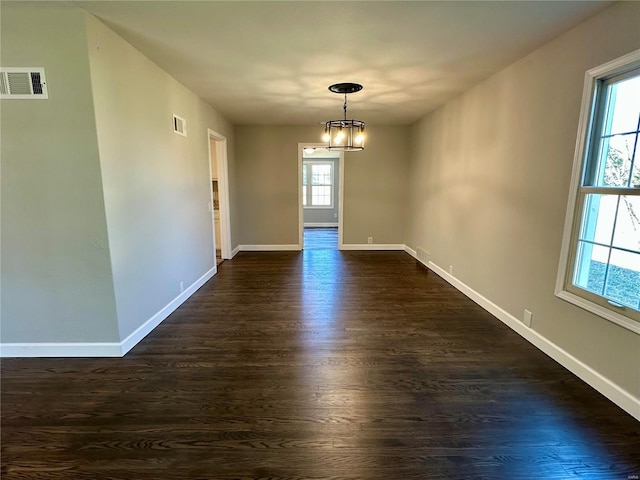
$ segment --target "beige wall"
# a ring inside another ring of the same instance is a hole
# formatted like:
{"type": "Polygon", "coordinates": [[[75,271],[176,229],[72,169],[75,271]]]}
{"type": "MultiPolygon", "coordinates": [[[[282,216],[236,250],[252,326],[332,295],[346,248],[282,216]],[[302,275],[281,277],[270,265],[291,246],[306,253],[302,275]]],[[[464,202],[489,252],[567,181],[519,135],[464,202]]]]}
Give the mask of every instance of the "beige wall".
{"type": "Polygon", "coordinates": [[[181,281],[186,289],[214,266],[212,215],[209,211],[210,187],[207,128],[227,137],[231,211],[232,238],[236,238],[234,194],[235,169],[233,125],[84,10],[62,4],[2,2],[2,65],[44,67],[49,91],[48,100],[2,100],[2,267],[2,343],[119,343],[179,295],[181,281]],[[188,138],[172,132],[172,113],[188,120],[188,138]]]}
{"type": "Polygon", "coordinates": [[[405,244],[404,234],[406,225],[406,211],[408,196],[407,184],[409,179],[409,157],[410,129],[403,126],[375,126],[367,126],[366,150],[359,152],[347,153],[345,159],[344,213],[344,244],[367,244],[367,237],[373,237],[373,244],[405,244]]]}
{"type": "Polygon", "coordinates": [[[640,47],[640,3],[617,4],[537,50],[438,110],[415,125],[413,132],[409,214],[407,242],[412,248],[420,247],[430,252],[434,263],[446,269],[452,264],[454,276],[517,318],[522,318],[524,308],[533,312],[533,327],[542,335],[636,397],[640,399],[640,336],[561,300],[554,295],[585,71],[640,47]]]}
{"type": "MultiPolygon", "coordinates": [[[[181,293],[180,281],[185,289],[216,265],[213,244],[212,214],[209,210],[211,191],[208,128],[226,136],[229,144],[233,142],[233,128],[223,117],[92,16],[87,15],[87,34],[102,176],[120,334],[122,340],[181,293]],[[172,119],[173,113],[186,120],[188,137],[174,134],[172,119]]],[[[230,151],[229,164],[234,162],[230,151]]]]}
{"type": "Polygon", "coordinates": [[[111,273],[109,248],[85,34],[84,12],[60,5],[19,5],[3,1],[1,23],[1,60],[3,66],[44,67],[49,93],[48,100],[2,100],[1,148],[2,170],[1,199],[2,216],[1,315],[1,337],[3,343],[44,342],[113,342],[118,340],[115,300],[111,273]]]}
{"type": "MultiPolygon", "coordinates": [[[[319,126],[236,126],[238,216],[240,220],[239,243],[245,245],[298,245],[298,143],[319,143],[322,130],[319,126]]],[[[408,156],[409,134],[407,128],[397,126],[387,127],[368,127],[367,148],[361,152],[345,152],[344,207],[344,243],[367,244],[367,237],[372,235],[374,244],[404,244],[406,196],[406,184],[408,177],[408,156]]]]}
{"type": "Polygon", "coordinates": [[[244,245],[298,245],[298,197],[297,182],[298,142],[318,142],[317,137],[312,128],[304,127],[248,126],[236,126],[236,147],[239,244],[244,245]]]}

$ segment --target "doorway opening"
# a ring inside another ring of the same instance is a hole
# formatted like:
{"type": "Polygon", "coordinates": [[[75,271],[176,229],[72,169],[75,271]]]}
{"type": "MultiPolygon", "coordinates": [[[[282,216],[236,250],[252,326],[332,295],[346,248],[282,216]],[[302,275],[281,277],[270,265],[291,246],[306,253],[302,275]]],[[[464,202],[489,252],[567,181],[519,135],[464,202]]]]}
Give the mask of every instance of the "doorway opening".
{"type": "Polygon", "coordinates": [[[324,237],[320,243],[326,248],[331,242],[332,236],[337,237],[335,248],[342,249],[343,239],[342,231],[343,221],[343,203],[344,153],[340,151],[328,151],[325,144],[303,143],[298,143],[298,155],[299,227],[299,246],[301,250],[307,248],[307,243],[314,239],[324,237]]]}
{"type": "Polygon", "coordinates": [[[227,138],[217,133],[212,130],[208,129],[209,143],[209,157],[211,193],[210,211],[212,212],[213,234],[214,246],[216,258],[216,266],[226,259],[231,259],[230,207],[229,202],[228,168],[227,155],[227,138]]]}

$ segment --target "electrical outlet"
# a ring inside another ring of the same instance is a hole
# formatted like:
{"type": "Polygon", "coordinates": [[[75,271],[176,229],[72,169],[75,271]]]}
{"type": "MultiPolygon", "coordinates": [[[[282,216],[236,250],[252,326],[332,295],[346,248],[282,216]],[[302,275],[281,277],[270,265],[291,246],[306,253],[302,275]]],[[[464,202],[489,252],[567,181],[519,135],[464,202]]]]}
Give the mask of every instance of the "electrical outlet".
{"type": "Polygon", "coordinates": [[[373,237],[368,237],[368,244],[372,244],[373,242],[373,237]]]}
{"type": "Polygon", "coordinates": [[[179,285],[180,287],[180,291],[181,293],[184,292],[184,283],[182,280],[179,285]]]}
{"type": "Polygon", "coordinates": [[[532,315],[533,315],[531,311],[525,309],[524,311],[523,322],[527,327],[531,328],[532,324],[532,315]]]}

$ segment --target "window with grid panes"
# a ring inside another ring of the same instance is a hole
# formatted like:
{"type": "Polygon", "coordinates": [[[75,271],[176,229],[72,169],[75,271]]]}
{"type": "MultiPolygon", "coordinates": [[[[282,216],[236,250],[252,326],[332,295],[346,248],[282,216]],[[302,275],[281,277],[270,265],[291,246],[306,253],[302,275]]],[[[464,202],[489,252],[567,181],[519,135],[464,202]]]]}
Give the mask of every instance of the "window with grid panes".
{"type": "Polygon", "coordinates": [[[640,124],[640,62],[636,61],[628,65],[618,65],[612,72],[602,68],[593,78],[591,85],[588,122],[584,122],[586,133],[582,147],[582,161],[580,165],[580,180],[576,191],[570,241],[564,275],[563,291],[585,301],[581,306],[594,305],[590,310],[629,326],[640,332],[640,154],[639,138],[640,124]]]}
{"type": "Polygon", "coordinates": [[[333,208],[333,162],[304,160],[302,168],[302,190],[303,206],[307,208],[333,208]]]}

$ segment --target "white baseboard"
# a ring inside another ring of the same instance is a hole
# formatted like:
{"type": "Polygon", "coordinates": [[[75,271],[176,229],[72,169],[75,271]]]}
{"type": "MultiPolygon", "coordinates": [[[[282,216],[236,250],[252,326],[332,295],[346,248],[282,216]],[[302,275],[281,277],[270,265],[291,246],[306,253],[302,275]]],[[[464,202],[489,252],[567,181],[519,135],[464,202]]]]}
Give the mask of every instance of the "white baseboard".
{"type": "Polygon", "coordinates": [[[344,244],[339,248],[342,250],[374,250],[381,251],[379,250],[388,251],[398,251],[396,250],[404,251],[406,245],[400,244],[344,244]]]}
{"type": "Polygon", "coordinates": [[[136,345],[165,319],[172,313],[205,283],[217,273],[217,267],[215,266],[198,279],[173,300],[128,336],[121,342],[122,348],[121,356],[123,356],[136,345]]]}
{"type": "Polygon", "coordinates": [[[55,343],[51,342],[23,343],[0,343],[0,357],[6,358],[11,357],[122,357],[146,336],[183,303],[199,288],[215,274],[217,270],[214,266],[179,295],[139,327],[121,342],[81,342],[55,343]]]}
{"type": "Polygon", "coordinates": [[[338,223],[334,222],[335,223],[305,223],[302,225],[306,228],[336,228],[338,227],[338,223]]]}
{"type": "Polygon", "coordinates": [[[242,251],[301,251],[300,245],[294,244],[288,245],[239,245],[239,250],[242,251]]]}
{"type": "Polygon", "coordinates": [[[404,251],[413,257],[417,259],[417,254],[416,250],[413,249],[406,245],[404,245],[404,251]]]}
{"type": "Polygon", "coordinates": [[[45,342],[40,342],[36,343],[4,343],[0,344],[0,358],[21,357],[122,357],[122,347],[120,342],[93,342],[81,343],[69,342],[65,343],[45,342]]]}
{"type": "Polygon", "coordinates": [[[634,417],[640,421],[640,400],[557,345],[533,329],[526,326],[515,317],[504,310],[443,269],[430,261],[428,267],[434,272],[472,300],[504,323],[528,341],[599,392],[634,417]]]}
{"type": "Polygon", "coordinates": [[[231,255],[231,259],[233,259],[240,251],[240,245],[238,245],[232,250],[231,255]]]}

